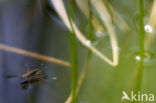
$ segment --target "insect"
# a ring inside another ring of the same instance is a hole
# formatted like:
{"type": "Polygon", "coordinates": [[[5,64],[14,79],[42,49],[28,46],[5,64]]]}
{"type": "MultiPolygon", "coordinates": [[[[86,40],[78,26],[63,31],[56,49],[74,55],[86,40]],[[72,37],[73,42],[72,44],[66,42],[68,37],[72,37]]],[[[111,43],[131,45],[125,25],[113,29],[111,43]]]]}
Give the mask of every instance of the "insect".
{"type": "Polygon", "coordinates": [[[30,70],[29,69],[28,67],[28,72],[21,75],[10,75],[6,77],[9,78],[19,78],[23,80],[20,82],[20,84],[23,90],[24,89],[28,89],[30,85],[41,82],[42,81],[47,82],[47,83],[52,80],[56,80],[56,77],[54,77],[50,79],[48,79],[46,75],[45,76],[42,70],[38,68],[30,70]]]}
{"type": "Polygon", "coordinates": [[[29,85],[32,84],[39,82],[44,79],[45,79],[45,76],[43,76],[42,70],[38,68],[34,69],[33,69],[29,71],[29,67],[28,70],[28,72],[21,75],[10,75],[6,77],[9,78],[20,78],[24,80],[20,83],[23,89],[28,89],[29,85]]]}

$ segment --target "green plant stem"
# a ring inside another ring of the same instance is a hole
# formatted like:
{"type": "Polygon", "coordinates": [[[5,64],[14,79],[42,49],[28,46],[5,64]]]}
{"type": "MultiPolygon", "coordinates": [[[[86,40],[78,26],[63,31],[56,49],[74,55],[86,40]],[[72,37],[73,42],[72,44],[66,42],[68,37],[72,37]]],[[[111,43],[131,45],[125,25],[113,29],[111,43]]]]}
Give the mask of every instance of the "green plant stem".
{"type": "Polygon", "coordinates": [[[143,6],[143,0],[139,0],[139,28],[140,42],[140,52],[142,60],[141,58],[142,61],[144,57],[144,27],[143,18],[144,14],[143,11],[144,13],[143,6]]]}
{"type": "Polygon", "coordinates": [[[144,55],[144,23],[143,22],[144,12],[143,7],[144,9],[143,4],[143,0],[139,0],[139,5],[138,3],[139,9],[139,41],[140,53],[140,57],[141,59],[139,63],[139,67],[138,70],[139,68],[138,73],[138,79],[136,87],[138,91],[140,91],[142,82],[143,71],[144,67],[143,65],[144,55]]]}
{"type": "Polygon", "coordinates": [[[76,93],[77,83],[77,77],[78,79],[77,72],[77,55],[76,42],[76,38],[74,34],[72,33],[70,33],[70,46],[71,60],[71,79],[72,93],[72,103],[76,103],[77,99],[76,93]]]}
{"type": "Polygon", "coordinates": [[[92,41],[94,40],[93,33],[93,27],[92,23],[93,17],[93,13],[92,13],[90,0],[88,0],[89,12],[89,37],[90,41],[94,42],[92,41]]]}
{"type": "Polygon", "coordinates": [[[72,103],[77,103],[77,97],[76,93],[77,89],[78,73],[77,58],[77,51],[76,38],[74,30],[71,22],[74,21],[74,14],[76,5],[75,0],[71,0],[70,2],[69,0],[69,4],[72,4],[67,8],[68,12],[68,16],[70,23],[70,24],[72,28],[72,33],[71,31],[69,36],[70,40],[70,47],[71,63],[71,87],[72,99],[72,103]]]}

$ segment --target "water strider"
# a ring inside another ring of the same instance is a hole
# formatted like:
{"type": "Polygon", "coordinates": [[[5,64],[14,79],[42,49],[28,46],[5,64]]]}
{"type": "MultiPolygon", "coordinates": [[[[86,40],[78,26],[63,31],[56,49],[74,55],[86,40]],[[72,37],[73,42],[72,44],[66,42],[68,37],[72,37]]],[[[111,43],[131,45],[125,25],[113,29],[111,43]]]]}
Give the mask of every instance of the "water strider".
{"type": "MultiPolygon", "coordinates": [[[[9,78],[15,78],[13,77],[17,78],[21,78],[22,80],[20,84],[23,90],[24,89],[28,89],[30,85],[38,83],[44,80],[48,80],[48,78],[44,75],[42,70],[37,68],[37,69],[30,70],[30,72],[28,69],[28,72],[21,75],[11,75],[6,77],[9,78]]],[[[55,80],[56,80],[56,77],[54,77],[50,79],[55,80]]]]}
{"type": "Polygon", "coordinates": [[[21,82],[21,85],[23,89],[27,89],[31,83],[32,84],[33,84],[38,82],[46,78],[44,77],[46,76],[43,76],[42,70],[37,68],[37,69],[30,70],[30,72],[28,69],[28,72],[21,75],[10,75],[6,77],[9,78],[20,78],[24,80],[24,81],[21,82]]]}

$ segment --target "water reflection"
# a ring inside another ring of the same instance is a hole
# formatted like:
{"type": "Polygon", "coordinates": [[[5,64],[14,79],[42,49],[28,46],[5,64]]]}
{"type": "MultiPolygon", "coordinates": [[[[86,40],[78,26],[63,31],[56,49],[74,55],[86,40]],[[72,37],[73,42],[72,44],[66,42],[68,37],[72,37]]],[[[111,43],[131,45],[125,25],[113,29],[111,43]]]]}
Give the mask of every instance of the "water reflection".
{"type": "MultiPolygon", "coordinates": [[[[144,54],[144,61],[143,59],[144,63],[145,63],[149,62],[154,56],[154,54],[153,53],[148,51],[147,53],[147,50],[144,54]]],[[[134,53],[133,56],[134,60],[139,61],[141,61],[140,53],[138,52],[134,53]]]]}
{"type": "Polygon", "coordinates": [[[145,25],[144,28],[144,30],[148,33],[152,32],[152,27],[149,25],[145,25]]]}

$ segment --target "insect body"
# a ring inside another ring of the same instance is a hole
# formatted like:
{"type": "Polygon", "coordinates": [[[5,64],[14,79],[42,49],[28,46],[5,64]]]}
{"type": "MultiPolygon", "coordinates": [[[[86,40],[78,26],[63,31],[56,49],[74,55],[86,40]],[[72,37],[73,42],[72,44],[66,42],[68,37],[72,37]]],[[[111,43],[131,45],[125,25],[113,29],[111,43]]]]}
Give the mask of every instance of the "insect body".
{"type": "MultiPolygon", "coordinates": [[[[15,75],[7,76],[7,78],[11,78],[16,77],[17,78],[21,78],[22,80],[20,83],[20,84],[23,90],[24,89],[29,89],[29,86],[37,83],[42,82],[48,79],[46,75],[44,75],[43,71],[41,69],[37,68],[29,71],[28,69],[28,72],[21,75],[15,75]]],[[[57,79],[55,78],[54,78],[55,80],[57,79]]]]}
{"type": "Polygon", "coordinates": [[[21,77],[23,78],[32,76],[36,74],[40,74],[41,72],[41,70],[39,69],[35,69],[31,70],[31,71],[27,73],[22,75],[21,77]]]}
{"type": "Polygon", "coordinates": [[[28,89],[29,85],[32,84],[36,83],[44,79],[46,77],[43,77],[41,69],[37,69],[39,68],[35,69],[28,71],[28,72],[21,75],[11,75],[6,77],[9,78],[20,78],[25,80],[21,82],[21,85],[23,89],[28,89]]]}
{"type": "Polygon", "coordinates": [[[7,76],[7,78],[11,78],[15,77],[20,78],[26,78],[32,76],[36,74],[40,74],[41,72],[41,70],[37,68],[38,69],[34,69],[22,75],[15,75],[7,76]]]}

